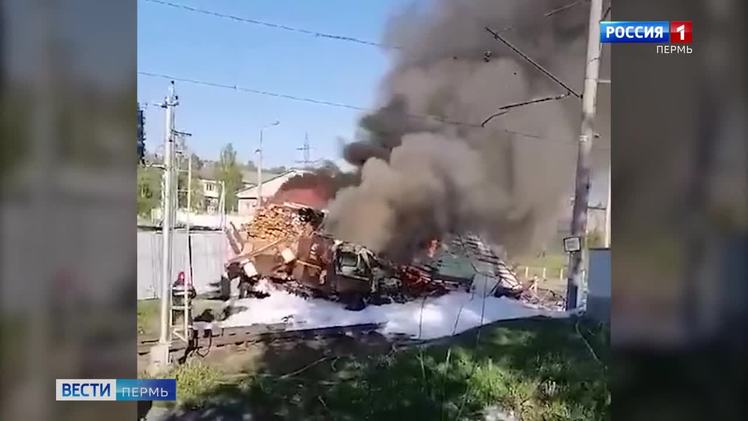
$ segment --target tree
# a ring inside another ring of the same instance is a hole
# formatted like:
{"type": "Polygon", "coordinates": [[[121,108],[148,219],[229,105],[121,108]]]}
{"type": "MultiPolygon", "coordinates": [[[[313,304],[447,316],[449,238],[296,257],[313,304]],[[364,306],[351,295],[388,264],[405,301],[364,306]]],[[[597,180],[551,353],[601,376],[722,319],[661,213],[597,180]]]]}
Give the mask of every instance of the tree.
{"type": "Polygon", "coordinates": [[[256,165],[253,160],[248,160],[245,166],[245,169],[250,171],[255,170],[257,169],[256,165]]]}
{"type": "Polygon", "coordinates": [[[192,156],[193,171],[197,170],[198,171],[204,168],[205,162],[200,157],[193,153],[192,156]]]}
{"type": "Polygon", "coordinates": [[[216,170],[216,178],[224,183],[226,191],[225,198],[227,211],[236,211],[238,207],[238,200],[236,195],[238,191],[242,186],[242,174],[240,166],[237,161],[236,157],[236,153],[231,142],[222,148],[216,170]]]}
{"type": "Polygon", "coordinates": [[[162,174],[160,169],[150,167],[138,166],[137,171],[137,209],[138,215],[145,216],[149,216],[152,209],[159,207],[161,199],[161,186],[162,174]]]}
{"type": "MultiPolygon", "coordinates": [[[[192,154],[192,177],[191,188],[190,207],[192,211],[202,212],[205,208],[203,190],[202,185],[199,180],[198,171],[204,164],[197,155],[192,154]]],[[[178,163],[180,171],[177,178],[178,190],[177,198],[178,202],[178,208],[187,208],[187,202],[188,174],[189,162],[188,158],[180,157],[178,163]]]]}

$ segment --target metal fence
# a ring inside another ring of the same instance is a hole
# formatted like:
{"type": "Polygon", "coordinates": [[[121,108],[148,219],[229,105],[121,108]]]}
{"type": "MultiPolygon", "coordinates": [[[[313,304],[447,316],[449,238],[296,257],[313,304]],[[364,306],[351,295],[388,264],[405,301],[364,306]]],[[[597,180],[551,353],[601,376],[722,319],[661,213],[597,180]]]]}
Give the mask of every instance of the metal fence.
{"type": "MultiPolygon", "coordinates": [[[[514,270],[518,278],[527,285],[531,284],[532,279],[535,278],[539,281],[538,288],[552,290],[555,292],[565,294],[567,279],[567,267],[550,269],[546,267],[520,266],[515,266],[514,270]]],[[[582,269],[582,285],[580,285],[577,303],[580,308],[585,308],[587,304],[588,290],[587,269],[582,269]]]]}
{"type": "MultiPolygon", "coordinates": [[[[228,244],[223,232],[218,231],[212,232],[191,232],[192,244],[192,263],[193,283],[198,294],[212,291],[211,284],[220,280],[228,253],[228,244]]],[[[143,299],[156,298],[160,297],[160,287],[162,268],[162,233],[157,231],[139,231],[137,235],[138,254],[137,259],[137,299],[143,299]]],[[[178,230],[174,232],[173,259],[173,266],[174,279],[181,270],[189,274],[189,264],[186,232],[178,230]]]]}
{"type": "Polygon", "coordinates": [[[528,280],[534,277],[538,277],[539,279],[552,280],[565,280],[566,268],[554,269],[549,269],[546,267],[518,266],[514,268],[515,273],[524,280],[528,280]]]}

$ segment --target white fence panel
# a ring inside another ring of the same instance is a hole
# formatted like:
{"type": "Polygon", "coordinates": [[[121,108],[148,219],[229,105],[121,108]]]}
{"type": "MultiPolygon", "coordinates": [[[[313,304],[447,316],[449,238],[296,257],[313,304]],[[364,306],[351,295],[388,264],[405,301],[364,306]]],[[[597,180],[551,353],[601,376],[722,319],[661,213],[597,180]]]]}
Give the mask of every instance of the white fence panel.
{"type": "MultiPolygon", "coordinates": [[[[190,234],[192,238],[192,263],[193,283],[198,294],[209,292],[213,290],[211,284],[219,281],[223,271],[223,266],[226,260],[228,247],[227,241],[223,232],[203,232],[195,231],[190,234]]],[[[138,231],[138,258],[137,262],[138,276],[138,299],[160,298],[160,288],[162,265],[162,236],[160,231],[138,231]]],[[[187,234],[183,231],[178,231],[174,233],[173,254],[173,279],[169,282],[173,282],[180,270],[189,275],[189,264],[187,242],[187,234]]]]}

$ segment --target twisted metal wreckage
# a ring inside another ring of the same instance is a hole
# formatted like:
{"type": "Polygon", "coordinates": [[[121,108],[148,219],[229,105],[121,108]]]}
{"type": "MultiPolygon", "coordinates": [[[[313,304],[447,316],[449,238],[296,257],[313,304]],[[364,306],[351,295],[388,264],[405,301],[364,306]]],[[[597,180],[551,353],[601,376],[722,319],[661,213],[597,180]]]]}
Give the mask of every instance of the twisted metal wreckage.
{"type": "Polygon", "coordinates": [[[454,236],[443,242],[435,239],[407,264],[396,263],[384,256],[373,252],[366,247],[332,238],[324,229],[325,212],[291,203],[269,205],[260,209],[252,220],[238,228],[232,224],[225,232],[235,256],[227,261],[222,283],[222,296],[232,305],[235,298],[257,297],[264,298],[267,294],[255,289],[261,279],[266,278],[289,291],[306,297],[323,298],[343,303],[348,310],[362,310],[367,304],[378,305],[396,302],[401,303],[421,297],[442,295],[459,288],[470,292],[476,275],[481,274],[496,280],[490,294],[532,301],[534,294],[528,295],[528,291],[504,262],[475,235],[454,236]]]}
{"type": "MultiPolygon", "coordinates": [[[[454,236],[441,242],[434,239],[408,264],[397,263],[360,245],[334,239],[324,231],[324,212],[290,203],[268,205],[260,209],[252,220],[238,228],[231,224],[226,234],[234,255],[225,263],[225,273],[217,284],[220,298],[225,301],[223,319],[243,308],[235,303],[238,298],[265,298],[270,295],[257,287],[263,278],[288,291],[304,297],[322,298],[343,303],[348,310],[357,311],[371,305],[402,303],[421,298],[434,297],[458,290],[487,293],[496,297],[506,296],[547,309],[563,310],[563,298],[556,294],[540,296],[532,285],[524,286],[509,267],[479,237],[470,234],[454,236]],[[480,276],[482,288],[473,284],[480,276]]],[[[192,353],[264,339],[281,340],[294,340],[306,335],[331,337],[343,334],[361,338],[383,326],[378,323],[369,323],[297,329],[290,329],[286,321],[276,323],[229,327],[213,323],[217,320],[210,309],[192,319],[189,340],[172,344],[170,352],[184,352],[179,361],[185,361],[192,353]]],[[[146,355],[157,338],[140,338],[138,348],[138,355],[146,355]]],[[[183,291],[175,291],[175,299],[185,299],[183,291]]],[[[410,341],[415,339],[399,337],[399,341],[410,341]]]]}

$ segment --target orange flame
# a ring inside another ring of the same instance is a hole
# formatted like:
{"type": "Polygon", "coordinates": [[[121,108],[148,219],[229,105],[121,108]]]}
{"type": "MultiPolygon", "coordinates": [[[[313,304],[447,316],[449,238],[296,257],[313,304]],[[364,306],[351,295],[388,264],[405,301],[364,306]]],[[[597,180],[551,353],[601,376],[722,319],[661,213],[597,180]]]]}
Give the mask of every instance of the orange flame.
{"type": "Polygon", "coordinates": [[[431,239],[428,251],[428,255],[431,259],[432,258],[434,257],[439,247],[439,240],[437,239],[431,239]]]}

